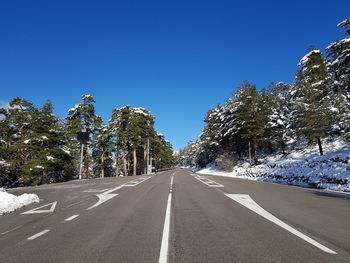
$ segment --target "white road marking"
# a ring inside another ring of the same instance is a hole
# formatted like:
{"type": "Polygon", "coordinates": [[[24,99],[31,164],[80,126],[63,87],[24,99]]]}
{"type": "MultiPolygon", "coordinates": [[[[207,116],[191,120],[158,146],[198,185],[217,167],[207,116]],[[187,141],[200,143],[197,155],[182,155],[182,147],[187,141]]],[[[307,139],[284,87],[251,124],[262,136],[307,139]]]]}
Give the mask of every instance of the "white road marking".
{"type": "Polygon", "coordinates": [[[307,242],[315,246],[321,250],[327,253],[333,254],[337,254],[336,252],[328,248],[307,236],[290,226],[285,223],[264,209],[253,200],[249,195],[243,194],[224,194],[228,197],[239,203],[249,209],[263,217],[268,220],[283,228],[293,234],[297,236],[307,242]]]}
{"type": "Polygon", "coordinates": [[[22,215],[27,214],[33,214],[46,213],[50,213],[54,212],[55,208],[57,204],[57,201],[50,203],[36,208],[25,212],[21,213],[22,215]],[[50,209],[44,210],[38,210],[45,207],[49,207],[47,206],[51,206],[50,209]]]}
{"type": "Polygon", "coordinates": [[[173,180],[173,176],[172,175],[171,182],[171,183],[169,195],[168,197],[164,223],[162,239],[160,252],[159,261],[157,262],[162,263],[166,263],[168,260],[168,254],[170,226],[171,207],[172,193],[171,189],[172,189],[173,180]]]}
{"type": "Polygon", "coordinates": [[[103,192],[108,190],[110,188],[107,188],[105,189],[100,190],[96,189],[91,189],[83,191],[83,192],[88,193],[99,192],[103,192]]]}
{"type": "Polygon", "coordinates": [[[45,233],[52,231],[49,229],[45,229],[47,230],[44,230],[32,236],[27,238],[29,240],[33,240],[45,234],[47,234],[45,233]]]}
{"type": "Polygon", "coordinates": [[[87,208],[87,210],[88,210],[92,209],[98,206],[112,198],[118,195],[119,194],[108,194],[107,192],[105,193],[104,193],[96,195],[99,199],[98,202],[91,206],[92,207],[87,208]]]}
{"type": "Polygon", "coordinates": [[[110,193],[118,190],[124,187],[128,187],[135,186],[151,178],[152,177],[147,177],[145,178],[139,178],[132,181],[128,182],[116,187],[109,190],[100,194],[95,195],[99,198],[99,199],[97,203],[86,209],[87,210],[93,209],[94,208],[102,204],[112,198],[118,195],[119,194],[110,194],[110,193]]]}
{"type": "Polygon", "coordinates": [[[17,226],[9,230],[2,233],[0,234],[3,235],[4,235],[16,230],[22,227],[24,225],[21,225],[17,226]]]}
{"type": "Polygon", "coordinates": [[[217,183],[214,181],[210,179],[206,178],[203,177],[198,175],[194,175],[194,179],[195,178],[205,184],[210,187],[224,187],[224,185],[217,183]]]}
{"type": "Polygon", "coordinates": [[[70,217],[65,219],[65,221],[70,221],[78,217],[80,215],[74,215],[70,217]]]}

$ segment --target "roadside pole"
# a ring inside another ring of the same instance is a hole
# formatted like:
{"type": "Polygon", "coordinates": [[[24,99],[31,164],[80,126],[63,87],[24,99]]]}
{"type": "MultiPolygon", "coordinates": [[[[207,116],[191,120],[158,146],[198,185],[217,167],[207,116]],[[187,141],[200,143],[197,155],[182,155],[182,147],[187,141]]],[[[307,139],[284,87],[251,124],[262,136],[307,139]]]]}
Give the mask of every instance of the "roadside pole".
{"type": "Polygon", "coordinates": [[[148,136],[147,143],[147,162],[146,160],[147,164],[147,174],[150,174],[151,173],[150,168],[150,163],[149,165],[150,161],[150,141],[148,136]]]}
{"type": "Polygon", "coordinates": [[[79,176],[79,180],[82,179],[82,173],[83,159],[83,148],[84,144],[85,143],[81,142],[81,150],[80,163],[79,176]]]}
{"type": "Polygon", "coordinates": [[[83,159],[83,156],[84,144],[88,142],[89,140],[89,132],[78,132],[77,135],[77,140],[81,142],[81,150],[80,163],[79,176],[79,180],[83,179],[82,178],[83,159]]]}

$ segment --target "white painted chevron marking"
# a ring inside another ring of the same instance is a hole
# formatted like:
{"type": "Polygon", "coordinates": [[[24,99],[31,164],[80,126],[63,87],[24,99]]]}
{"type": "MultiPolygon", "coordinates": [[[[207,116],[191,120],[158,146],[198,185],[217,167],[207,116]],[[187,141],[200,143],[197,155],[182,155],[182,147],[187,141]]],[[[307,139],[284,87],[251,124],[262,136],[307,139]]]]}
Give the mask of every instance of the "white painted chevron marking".
{"type": "Polygon", "coordinates": [[[88,210],[92,209],[102,204],[112,198],[118,195],[119,194],[110,194],[110,193],[118,190],[124,187],[130,187],[135,186],[151,178],[152,177],[148,177],[144,178],[139,178],[132,181],[128,182],[116,187],[109,190],[100,194],[96,194],[96,195],[99,199],[99,201],[90,207],[85,210],[88,210]]]}
{"type": "Polygon", "coordinates": [[[33,214],[46,213],[50,213],[54,212],[55,208],[57,204],[57,201],[50,203],[36,208],[22,213],[23,214],[33,214]],[[44,210],[38,210],[45,207],[49,207],[47,206],[51,206],[50,209],[44,210]]]}
{"type": "Polygon", "coordinates": [[[328,248],[307,236],[290,226],[285,223],[267,211],[255,202],[249,195],[245,194],[224,194],[228,197],[239,203],[247,208],[263,217],[268,220],[283,228],[293,234],[297,236],[307,242],[313,245],[323,251],[327,253],[333,254],[337,254],[336,252],[328,248]]]}

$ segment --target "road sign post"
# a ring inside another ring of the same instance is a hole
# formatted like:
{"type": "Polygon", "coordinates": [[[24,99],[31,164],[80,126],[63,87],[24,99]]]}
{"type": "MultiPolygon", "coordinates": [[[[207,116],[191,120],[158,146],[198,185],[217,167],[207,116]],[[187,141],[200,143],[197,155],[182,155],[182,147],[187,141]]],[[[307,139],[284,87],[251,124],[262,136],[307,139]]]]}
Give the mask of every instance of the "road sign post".
{"type": "Polygon", "coordinates": [[[77,135],[77,140],[81,142],[81,149],[80,164],[79,175],[79,179],[82,179],[82,175],[83,159],[83,149],[84,145],[89,139],[89,132],[78,132],[77,135]]]}

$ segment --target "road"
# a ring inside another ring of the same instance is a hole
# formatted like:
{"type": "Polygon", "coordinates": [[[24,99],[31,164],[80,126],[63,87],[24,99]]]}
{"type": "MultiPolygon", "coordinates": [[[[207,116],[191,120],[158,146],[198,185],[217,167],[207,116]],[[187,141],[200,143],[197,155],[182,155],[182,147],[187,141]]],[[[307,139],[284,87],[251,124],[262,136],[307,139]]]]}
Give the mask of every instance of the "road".
{"type": "Polygon", "coordinates": [[[350,262],[350,195],[283,185],[212,176],[196,175],[187,170],[177,169],[149,176],[124,177],[74,181],[57,184],[11,190],[13,194],[35,193],[39,196],[40,202],[20,209],[13,213],[0,217],[0,262],[12,263],[33,262],[180,262],[350,262]]]}

